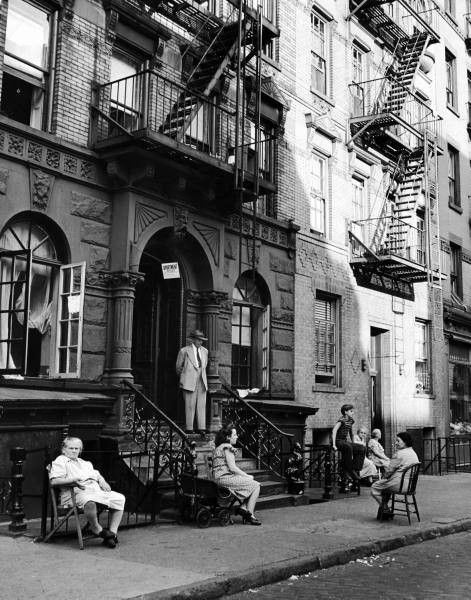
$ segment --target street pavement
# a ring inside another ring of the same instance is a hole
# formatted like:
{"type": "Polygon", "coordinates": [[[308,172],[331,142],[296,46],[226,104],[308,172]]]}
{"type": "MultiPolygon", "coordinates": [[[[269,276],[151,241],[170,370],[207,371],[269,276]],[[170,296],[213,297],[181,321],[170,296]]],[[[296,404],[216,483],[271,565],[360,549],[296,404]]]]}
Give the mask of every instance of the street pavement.
{"type": "MultiPolygon", "coordinates": [[[[103,547],[99,540],[90,540],[83,551],[79,551],[76,538],[61,539],[49,544],[36,544],[31,537],[12,538],[0,534],[0,598],[11,600],[54,599],[82,600],[167,599],[186,598],[208,600],[289,578],[293,574],[307,573],[374,554],[386,553],[400,547],[471,529],[471,473],[440,476],[420,476],[417,496],[421,517],[420,524],[414,519],[411,527],[403,516],[382,524],[376,520],[376,506],[365,487],[360,496],[353,495],[325,503],[260,511],[258,515],[263,522],[261,527],[242,525],[240,517],[235,517],[233,525],[222,527],[215,523],[206,529],[199,529],[193,524],[165,523],[120,531],[120,545],[114,550],[103,547]]],[[[34,536],[36,524],[31,522],[29,535],[34,536]]],[[[7,527],[1,526],[0,531],[6,533],[7,527]]]]}
{"type": "Polygon", "coordinates": [[[360,558],[343,565],[299,576],[294,575],[286,581],[230,596],[230,600],[312,600],[341,600],[345,598],[349,600],[364,600],[369,597],[379,600],[427,600],[431,599],[464,600],[471,598],[471,573],[469,567],[471,552],[471,531],[444,537],[417,545],[409,546],[379,555],[360,558]]]}

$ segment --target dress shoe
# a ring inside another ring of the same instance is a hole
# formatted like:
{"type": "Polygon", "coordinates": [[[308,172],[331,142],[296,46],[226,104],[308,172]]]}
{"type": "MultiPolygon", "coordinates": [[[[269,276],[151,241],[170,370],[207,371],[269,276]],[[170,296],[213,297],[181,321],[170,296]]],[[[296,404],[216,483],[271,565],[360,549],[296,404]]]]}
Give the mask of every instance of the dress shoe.
{"type": "Polygon", "coordinates": [[[115,548],[118,542],[118,539],[116,535],[112,533],[112,537],[105,538],[103,541],[103,545],[104,545],[110,548],[115,548]]]}
{"type": "Polygon", "coordinates": [[[259,526],[263,524],[254,516],[254,515],[247,511],[248,512],[248,516],[244,516],[243,518],[243,522],[244,524],[248,524],[256,526],[259,526]]]}
{"type": "Polygon", "coordinates": [[[96,536],[97,537],[103,538],[104,542],[105,541],[114,537],[115,537],[115,534],[108,529],[107,528],[103,528],[96,536]]]}
{"type": "Polygon", "coordinates": [[[185,432],[187,435],[190,434],[194,434],[194,430],[190,429],[186,429],[185,432]]]}
{"type": "Polygon", "coordinates": [[[252,514],[248,510],[242,507],[237,507],[239,508],[236,508],[235,512],[243,518],[243,520],[247,519],[252,514]]]}

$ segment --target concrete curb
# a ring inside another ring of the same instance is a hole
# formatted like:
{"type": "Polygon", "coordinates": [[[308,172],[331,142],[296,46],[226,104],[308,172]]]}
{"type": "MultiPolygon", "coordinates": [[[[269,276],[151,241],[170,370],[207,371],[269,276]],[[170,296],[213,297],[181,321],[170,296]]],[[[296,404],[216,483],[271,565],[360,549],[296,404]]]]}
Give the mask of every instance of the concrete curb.
{"type": "Polygon", "coordinates": [[[148,593],[130,598],[127,600],[210,600],[218,598],[287,579],[292,575],[299,575],[314,571],[348,563],[353,560],[374,554],[379,554],[399,548],[444,536],[471,530],[471,519],[462,519],[448,524],[416,531],[403,535],[366,543],[346,549],[318,555],[314,554],[256,567],[224,576],[209,578],[200,582],[183,586],[148,593]]]}

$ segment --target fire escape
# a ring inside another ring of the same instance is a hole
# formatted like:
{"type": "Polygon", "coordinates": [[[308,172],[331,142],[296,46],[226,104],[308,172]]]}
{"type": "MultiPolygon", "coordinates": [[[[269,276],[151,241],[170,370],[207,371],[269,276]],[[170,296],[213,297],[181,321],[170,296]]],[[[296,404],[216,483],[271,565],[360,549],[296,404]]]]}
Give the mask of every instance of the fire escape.
{"type": "Polygon", "coordinates": [[[211,183],[211,204],[222,210],[233,210],[238,202],[253,201],[253,196],[275,192],[273,172],[267,165],[273,158],[273,139],[261,139],[256,107],[252,112],[251,125],[244,116],[249,86],[253,98],[260,100],[261,79],[259,66],[263,46],[279,34],[277,27],[249,2],[232,0],[217,4],[217,14],[207,8],[209,3],[202,0],[149,0],[144,3],[131,0],[112,0],[117,3],[153,19],[176,40],[181,50],[182,72],[170,74],[152,63],[135,75],[97,86],[91,108],[94,149],[105,159],[112,160],[117,156],[127,156],[128,164],[141,161],[144,153],[150,153],[155,161],[166,166],[159,174],[160,183],[175,181],[175,174],[186,176],[197,189],[208,192],[208,179],[211,183]],[[228,99],[230,85],[237,88],[236,99],[228,99]]]}
{"type": "Polygon", "coordinates": [[[360,147],[377,152],[389,160],[384,196],[380,208],[370,218],[352,222],[349,231],[352,270],[359,285],[407,299],[414,299],[413,283],[428,282],[431,289],[440,279],[437,180],[437,144],[440,120],[434,113],[432,107],[415,91],[414,80],[419,68],[419,61],[428,47],[439,39],[435,29],[436,10],[426,10],[423,2],[368,0],[351,0],[349,18],[356,17],[360,23],[383,41],[386,48],[391,52],[392,60],[382,77],[351,84],[352,106],[349,147],[360,147]]]}

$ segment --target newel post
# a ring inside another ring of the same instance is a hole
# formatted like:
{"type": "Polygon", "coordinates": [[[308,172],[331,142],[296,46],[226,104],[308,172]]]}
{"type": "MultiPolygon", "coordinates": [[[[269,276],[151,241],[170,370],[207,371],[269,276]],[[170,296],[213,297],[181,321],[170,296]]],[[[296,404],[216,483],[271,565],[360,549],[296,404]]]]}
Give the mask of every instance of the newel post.
{"type": "Polygon", "coordinates": [[[10,459],[12,463],[11,476],[11,490],[12,506],[10,510],[11,521],[8,527],[9,531],[13,533],[21,533],[27,529],[27,523],[24,521],[25,517],[23,502],[23,483],[24,479],[23,470],[23,464],[26,458],[26,450],[21,447],[15,447],[10,450],[10,459]]]}

